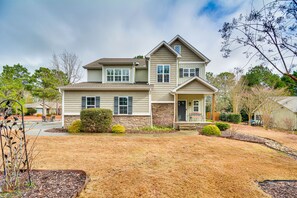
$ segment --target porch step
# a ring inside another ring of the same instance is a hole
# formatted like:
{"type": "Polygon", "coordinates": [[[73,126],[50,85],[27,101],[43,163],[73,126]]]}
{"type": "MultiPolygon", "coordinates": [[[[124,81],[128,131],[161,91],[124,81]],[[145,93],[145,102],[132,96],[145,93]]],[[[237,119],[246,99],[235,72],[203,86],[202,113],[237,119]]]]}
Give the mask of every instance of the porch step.
{"type": "Polygon", "coordinates": [[[179,130],[196,130],[197,128],[195,124],[183,124],[179,125],[179,130]]]}

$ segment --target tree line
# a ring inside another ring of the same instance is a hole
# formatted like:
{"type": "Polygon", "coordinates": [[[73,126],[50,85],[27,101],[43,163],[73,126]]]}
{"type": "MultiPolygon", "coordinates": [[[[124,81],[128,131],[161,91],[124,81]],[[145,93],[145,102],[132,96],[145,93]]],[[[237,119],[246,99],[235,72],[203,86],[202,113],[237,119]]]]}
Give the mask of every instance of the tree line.
{"type": "Polygon", "coordinates": [[[52,64],[50,68],[46,67],[41,67],[37,69],[31,74],[26,67],[20,64],[17,64],[10,66],[9,65],[3,66],[3,69],[0,75],[0,99],[14,99],[19,101],[23,104],[25,104],[30,95],[42,102],[43,106],[43,115],[46,115],[45,104],[46,101],[53,101],[58,103],[61,99],[61,95],[58,89],[58,87],[74,83],[80,80],[82,76],[80,62],[78,58],[75,54],[65,51],[59,55],[53,54],[52,60],[52,64]]]}

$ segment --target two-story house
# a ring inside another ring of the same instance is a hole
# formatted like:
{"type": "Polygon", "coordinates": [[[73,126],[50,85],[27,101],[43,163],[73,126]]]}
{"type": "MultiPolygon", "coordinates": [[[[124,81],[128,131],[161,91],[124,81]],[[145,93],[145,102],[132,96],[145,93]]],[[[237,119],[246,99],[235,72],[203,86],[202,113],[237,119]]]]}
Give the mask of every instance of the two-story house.
{"type": "Polygon", "coordinates": [[[205,99],[207,95],[213,95],[217,92],[216,88],[206,81],[205,69],[210,60],[204,55],[179,35],[177,35],[168,43],[163,41],[148,53],[143,59],[129,58],[102,58],[82,67],[87,70],[87,82],[78,83],[59,88],[62,93],[62,118],[63,126],[67,127],[74,119],[79,119],[80,111],[86,108],[105,108],[113,110],[113,122],[121,124],[129,128],[153,125],[173,126],[176,127],[183,123],[203,123],[206,119],[205,99]]]}

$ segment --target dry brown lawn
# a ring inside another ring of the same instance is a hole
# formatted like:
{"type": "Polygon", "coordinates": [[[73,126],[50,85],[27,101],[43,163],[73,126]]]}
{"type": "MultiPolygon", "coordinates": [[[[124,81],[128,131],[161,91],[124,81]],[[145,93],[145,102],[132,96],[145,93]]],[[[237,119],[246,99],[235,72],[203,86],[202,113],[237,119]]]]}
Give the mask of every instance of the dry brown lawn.
{"type": "Polygon", "coordinates": [[[91,179],[81,197],[89,198],[96,197],[208,197],[267,197],[254,182],[269,179],[297,179],[297,162],[283,154],[260,145],[215,137],[207,137],[194,134],[190,135],[178,134],[174,135],[161,135],[156,137],[151,135],[114,136],[108,135],[81,135],[57,137],[39,137],[37,144],[37,150],[41,152],[36,160],[34,169],[78,169],[85,170],[91,179]]]}
{"type": "Polygon", "coordinates": [[[262,127],[253,126],[243,125],[237,125],[233,124],[232,127],[234,127],[238,129],[238,132],[243,133],[260,136],[261,137],[265,137],[279,142],[286,146],[294,149],[297,150],[297,135],[285,131],[281,131],[276,129],[270,130],[266,130],[262,127]]]}

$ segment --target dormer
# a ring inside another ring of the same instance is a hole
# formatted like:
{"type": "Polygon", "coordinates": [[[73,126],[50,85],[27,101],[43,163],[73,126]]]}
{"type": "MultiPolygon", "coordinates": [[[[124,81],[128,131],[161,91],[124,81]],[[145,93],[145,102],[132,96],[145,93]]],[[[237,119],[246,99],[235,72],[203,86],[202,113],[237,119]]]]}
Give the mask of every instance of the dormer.
{"type": "Polygon", "coordinates": [[[102,58],[95,61],[83,67],[87,70],[88,82],[92,82],[113,83],[125,83],[148,82],[148,78],[147,65],[145,59],[127,58],[102,58]]]}

